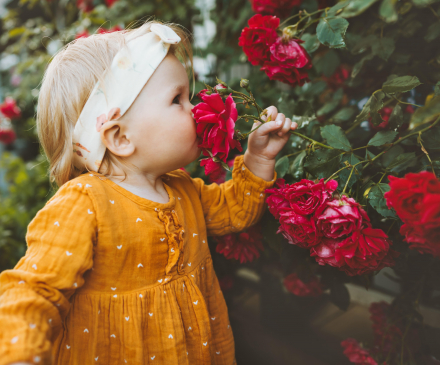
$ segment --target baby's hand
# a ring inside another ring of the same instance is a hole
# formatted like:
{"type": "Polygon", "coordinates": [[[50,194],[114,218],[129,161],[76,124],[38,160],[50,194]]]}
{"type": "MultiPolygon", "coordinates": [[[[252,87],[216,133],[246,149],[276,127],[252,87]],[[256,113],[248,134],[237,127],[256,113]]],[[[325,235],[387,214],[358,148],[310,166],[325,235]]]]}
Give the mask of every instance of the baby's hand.
{"type": "MultiPolygon", "coordinates": [[[[295,130],[298,126],[296,122],[293,122],[282,113],[278,113],[276,106],[271,106],[267,108],[267,115],[270,116],[270,121],[263,125],[254,132],[252,132],[249,136],[247,151],[257,157],[264,158],[268,160],[274,160],[286,143],[291,135],[290,131],[295,130]]],[[[262,122],[257,121],[253,124],[252,130],[259,126],[262,122]]],[[[267,116],[261,116],[262,121],[267,121],[267,116]]]]}

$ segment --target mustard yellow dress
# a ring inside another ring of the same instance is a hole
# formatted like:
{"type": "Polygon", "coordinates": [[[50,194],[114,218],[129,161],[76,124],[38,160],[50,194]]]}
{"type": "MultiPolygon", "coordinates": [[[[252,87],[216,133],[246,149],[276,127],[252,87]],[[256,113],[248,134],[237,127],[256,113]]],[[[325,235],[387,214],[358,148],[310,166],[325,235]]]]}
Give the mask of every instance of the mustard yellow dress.
{"type": "Polygon", "coordinates": [[[266,181],[256,176],[244,166],[242,154],[235,159],[231,180],[221,184],[205,185],[201,178],[192,178],[180,168],[162,176],[164,186],[169,196],[169,202],[165,204],[154,202],[135,195],[98,173],[85,173],[63,185],[31,221],[26,234],[27,252],[13,270],[5,270],[0,276],[0,365],[5,365],[17,361],[26,361],[36,364],[70,365],[157,364],[201,364],[236,365],[233,332],[229,321],[227,307],[214,270],[206,236],[218,236],[243,230],[257,223],[267,207],[265,189],[272,187],[277,177],[275,171],[273,181],[266,181]]]}

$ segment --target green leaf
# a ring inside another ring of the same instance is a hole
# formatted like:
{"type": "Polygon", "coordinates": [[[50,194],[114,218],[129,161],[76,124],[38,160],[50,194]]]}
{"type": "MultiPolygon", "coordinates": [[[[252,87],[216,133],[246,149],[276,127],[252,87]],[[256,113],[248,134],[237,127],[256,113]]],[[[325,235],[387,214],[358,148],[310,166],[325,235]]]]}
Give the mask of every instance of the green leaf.
{"type": "Polygon", "coordinates": [[[322,73],[327,77],[331,77],[333,75],[340,63],[340,59],[337,52],[333,49],[329,49],[323,56],[317,58],[317,59],[314,64],[317,71],[317,72],[322,73]]]}
{"type": "Polygon", "coordinates": [[[391,129],[393,129],[400,128],[404,122],[402,109],[400,105],[401,104],[396,104],[391,114],[388,122],[391,129]]]}
{"type": "Polygon", "coordinates": [[[278,160],[277,161],[275,165],[275,170],[277,173],[277,177],[282,179],[289,169],[289,160],[287,156],[284,156],[278,160]]]}
{"type": "Polygon", "coordinates": [[[379,38],[375,35],[374,34],[370,34],[368,35],[360,38],[353,46],[350,51],[353,55],[359,54],[364,52],[369,48],[376,42],[377,42],[379,38]]]}
{"type": "Polygon", "coordinates": [[[317,34],[304,33],[301,38],[301,39],[305,41],[302,45],[309,54],[310,54],[316,51],[318,48],[320,44],[320,43],[316,35],[317,34]]]}
{"type": "Polygon", "coordinates": [[[333,149],[318,149],[306,158],[306,161],[304,165],[305,170],[317,178],[323,178],[331,176],[335,172],[336,172],[340,163],[342,154],[339,150],[333,149]]]}
{"type": "Polygon", "coordinates": [[[316,31],[317,36],[319,40],[322,44],[327,46],[331,48],[344,48],[345,44],[344,37],[349,23],[346,19],[339,17],[333,18],[322,18],[318,24],[316,31]]]}
{"type": "Polygon", "coordinates": [[[438,82],[437,83],[434,88],[434,94],[435,96],[439,96],[440,94],[440,81],[438,82]]]}
{"type": "Polygon", "coordinates": [[[393,210],[388,209],[385,198],[384,197],[384,193],[390,191],[390,186],[385,183],[380,183],[373,186],[369,192],[368,197],[370,205],[380,214],[385,217],[397,217],[393,210]]]}
{"type": "Polygon", "coordinates": [[[357,110],[353,107],[346,107],[342,108],[336,113],[328,120],[334,123],[338,123],[343,122],[348,120],[354,115],[357,110]]]}
{"type": "Polygon", "coordinates": [[[327,144],[335,148],[347,151],[351,151],[351,146],[343,130],[339,126],[333,125],[327,125],[322,127],[321,128],[321,134],[323,138],[327,141],[327,144]]]}
{"type": "Polygon", "coordinates": [[[303,151],[297,155],[294,160],[290,166],[289,173],[291,175],[297,180],[299,180],[303,178],[304,172],[304,162],[305,158],[307,155],[306,151],[303,151]]]}
{"type": "Polygon", "coordinates": [[[331,100],[327,102],[319,109],[318,110],[316,114],[317,116],[321,116],[329,113],[333,111],[339,105],[339,101],[337,100],[331,100]]]}
{"type": "Polygon", "coordinates": [[[340,15],[341,17],[348,18],[356,16],[362,13],[366,10],[378,0],[352,0],[344,9],[342,13],[340,15]]]}
{"type": "Polygon", "coordinates": [[[403,147],[399,145],[395,145],[386,152],[386,153],[381,156],[381,160],[382,164],[384,167],[388,167],[390,163],[392,163],[395,159],[398,156],[404,153],[404,149],[403,147]]]}
{"type": "Polygon", "coordinates": [[[335,16],[341,13],[342,11],[350,2],[349,0],[345,1],[341,1],[339,2],[328,10],[327,12],[327,16],[335,16]]]}
{"type": "Polygon", "coordinates": [[[402,170],[402,167],[406,167],[400,165],[406,164],[412,160],[416,158],[416,156],[415,152],[411,152],[409,153],[405,153],[401,154],[394,159],[386,168],[392,171],[397,171],[395,172],[402,170]]]}
{"type": "MultiPolygon", "coordinates": [[[[352,165],[352,166],[360,162],[358,158],[352,153],[352,154],[343,156],[341,164],[339,168],[341,168],[345,166],[344,161],[346,161],[352,165]]],[[[343,189],[350,175],[352,168],[348,168],[344,170],[342,170],[339,174],[340,181],[340,185],[343,189]]],[[[356,174],[356,170],[361,172],[362,170],[362,164],[358,164],[355,168],[356,169],[352,174],[350,180],[348,184],[348,188],[352,188],[353,184],[357,182],[359,178],[359,174],[356,174]]]]}
{"type": "Polygon", "coordinates": [[[383,0],[380,6],[379,11],[379,15],[386,21],[384,22],[390,23],[394,22],[398,20],[398,15],[396,10],[395,7],[397,0],[383,0]]]}
{"type": "Polygon", "coordinates": [[[354,65],[352,70],[351,77],[354,78],[358,75],[364,64],[367,60],[371,60],[374,56],[374,54],[372,53],[370,53],[365,56],[359,61],[354,65]]]}
{"type": "Polygon", "coordinates": [[[424,39],[426,42],[430,42],[434,40],[440,36],[440,21],[436,21],[438,22],[431,24],[428,28],[426,33],[424,39]]]}
{"type": "Polygon", "coordinates": [[[387,61],[389,57],[394,51],[395,47],[395,43],[393,39],[387,37],[379,38],[379,39],[380,40],[372,45],[372,50],[373,54],[378,56],[384,60],[387,61]]]}
{"type": "Polygon", "coordinates": [[[376,133],[376,135],[368,142],[368,146],[382,146],[385,144],[390,143],[394,140],[398,133],[395,131],[380,131],[376,133]]]}
{"type": "Polygon", "coordinates": [[[374,92],[369,99],[365,104],[363,107],[362,111],[357,115],[353,123],[356,123],[360,121],[365,120],[368,118],[370,112],[376,112],[383,107],[383,102],[382,102],[385,96],[385,95],[381,90],[377,90],[379,91],[374,92]]]}
{"type": "Polygon", "coordinates": [[[440,150],[440,127],[438,126],[437,126],[422,134],[422,141],[423,145],[426,149],[433,150],[440,150]]]}
{"type": "Polygon", "coordinates": [[[426,105],[417,109],[412,116],[410,124],[408,129],[412,129],[419,125],[432,120],[440,115],[440,96],[434,96],[426,105]]]}
{"type": "Polygon", "coordinates": [[[385,82],[382,87],[382,91],[388,94],[391,94],[399,92],[406,92],[422,84],[416,76],[401,76],[385,82]]]}

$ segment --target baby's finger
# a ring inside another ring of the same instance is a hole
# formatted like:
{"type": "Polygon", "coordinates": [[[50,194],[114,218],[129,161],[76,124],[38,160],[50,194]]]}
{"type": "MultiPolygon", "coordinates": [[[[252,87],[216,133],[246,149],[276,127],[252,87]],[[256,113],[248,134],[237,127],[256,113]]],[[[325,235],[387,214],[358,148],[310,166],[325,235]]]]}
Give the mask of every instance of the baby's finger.
{"type": "MultiPolygon", "coordinates": [[[[267,116],[270,116],[270,121],[272,121],[276,119],[278,112],[276,107],[275,106],[271,106],[265,109],[267,112],[266,111],[267,116]]],[[[267,121],[267,117],[265,116],[261,118],[263,119],[261,120],[267,121]]]]}
{"type": "Polygon", "coordinates": [[[298,127],[298,123],[296,122],[292,122],[291,126],[291,130],[296,130],[298,127]]]}
{"type": "Polygon", "coordinates": [[[291,128],[291,124],[292,122],[290,118],[285,118],[285,121],[283,127],[278,133],[279,136],[283,136],[287,133],[288,133],[291,128]]]}
{"type": "Polygon", "coordinates": [[[284,114],[283,113],[279,113],[276,118],[275,123],[276,121],[276,126],[278,130],[278,135],[282,135],[280,133],[283,128],[285,127],[285,123],[286,119],[284,114]]]}

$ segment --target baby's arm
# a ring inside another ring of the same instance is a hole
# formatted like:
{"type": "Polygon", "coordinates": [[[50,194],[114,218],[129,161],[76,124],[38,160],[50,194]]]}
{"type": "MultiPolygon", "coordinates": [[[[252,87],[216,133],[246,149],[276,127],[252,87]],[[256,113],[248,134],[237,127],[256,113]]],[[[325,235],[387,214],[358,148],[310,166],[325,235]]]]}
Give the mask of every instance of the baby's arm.
{"type": "Polygon", "coordinates": [[[69,297],[84,284],[83,274],[93,266],[93,246],[96,239],[96,211],[92,200],[83,184],[68,181],[37,214],[28,226],[26,237],[28,248],[25,256],[21,258],[13,270],[4,270],[0,276],[0,322],[2,326],[0,333],[0,365],[11,364],[19,362],[36,363],[50,363],[52,342],[62,328],[62,323],[70,308],[69,297]]]}
{"type": "Polygon", "coordinates": [[[232,179],[225,182],[219,185],[215,183],[206,186],[204,182],[201,178],[195,178],[191,179],[197,190],[201,201],[207,228],[208,236],[218,236],[241,231],[255,224],[261,219],[266,207],[265,201],[266,197],[265,190],[273,186],[278,175],[273,171],[273,180],[268,181],[255,175],[244,163],[244,156],[242,155],[235,158],[232,175],[232,179]]]}

